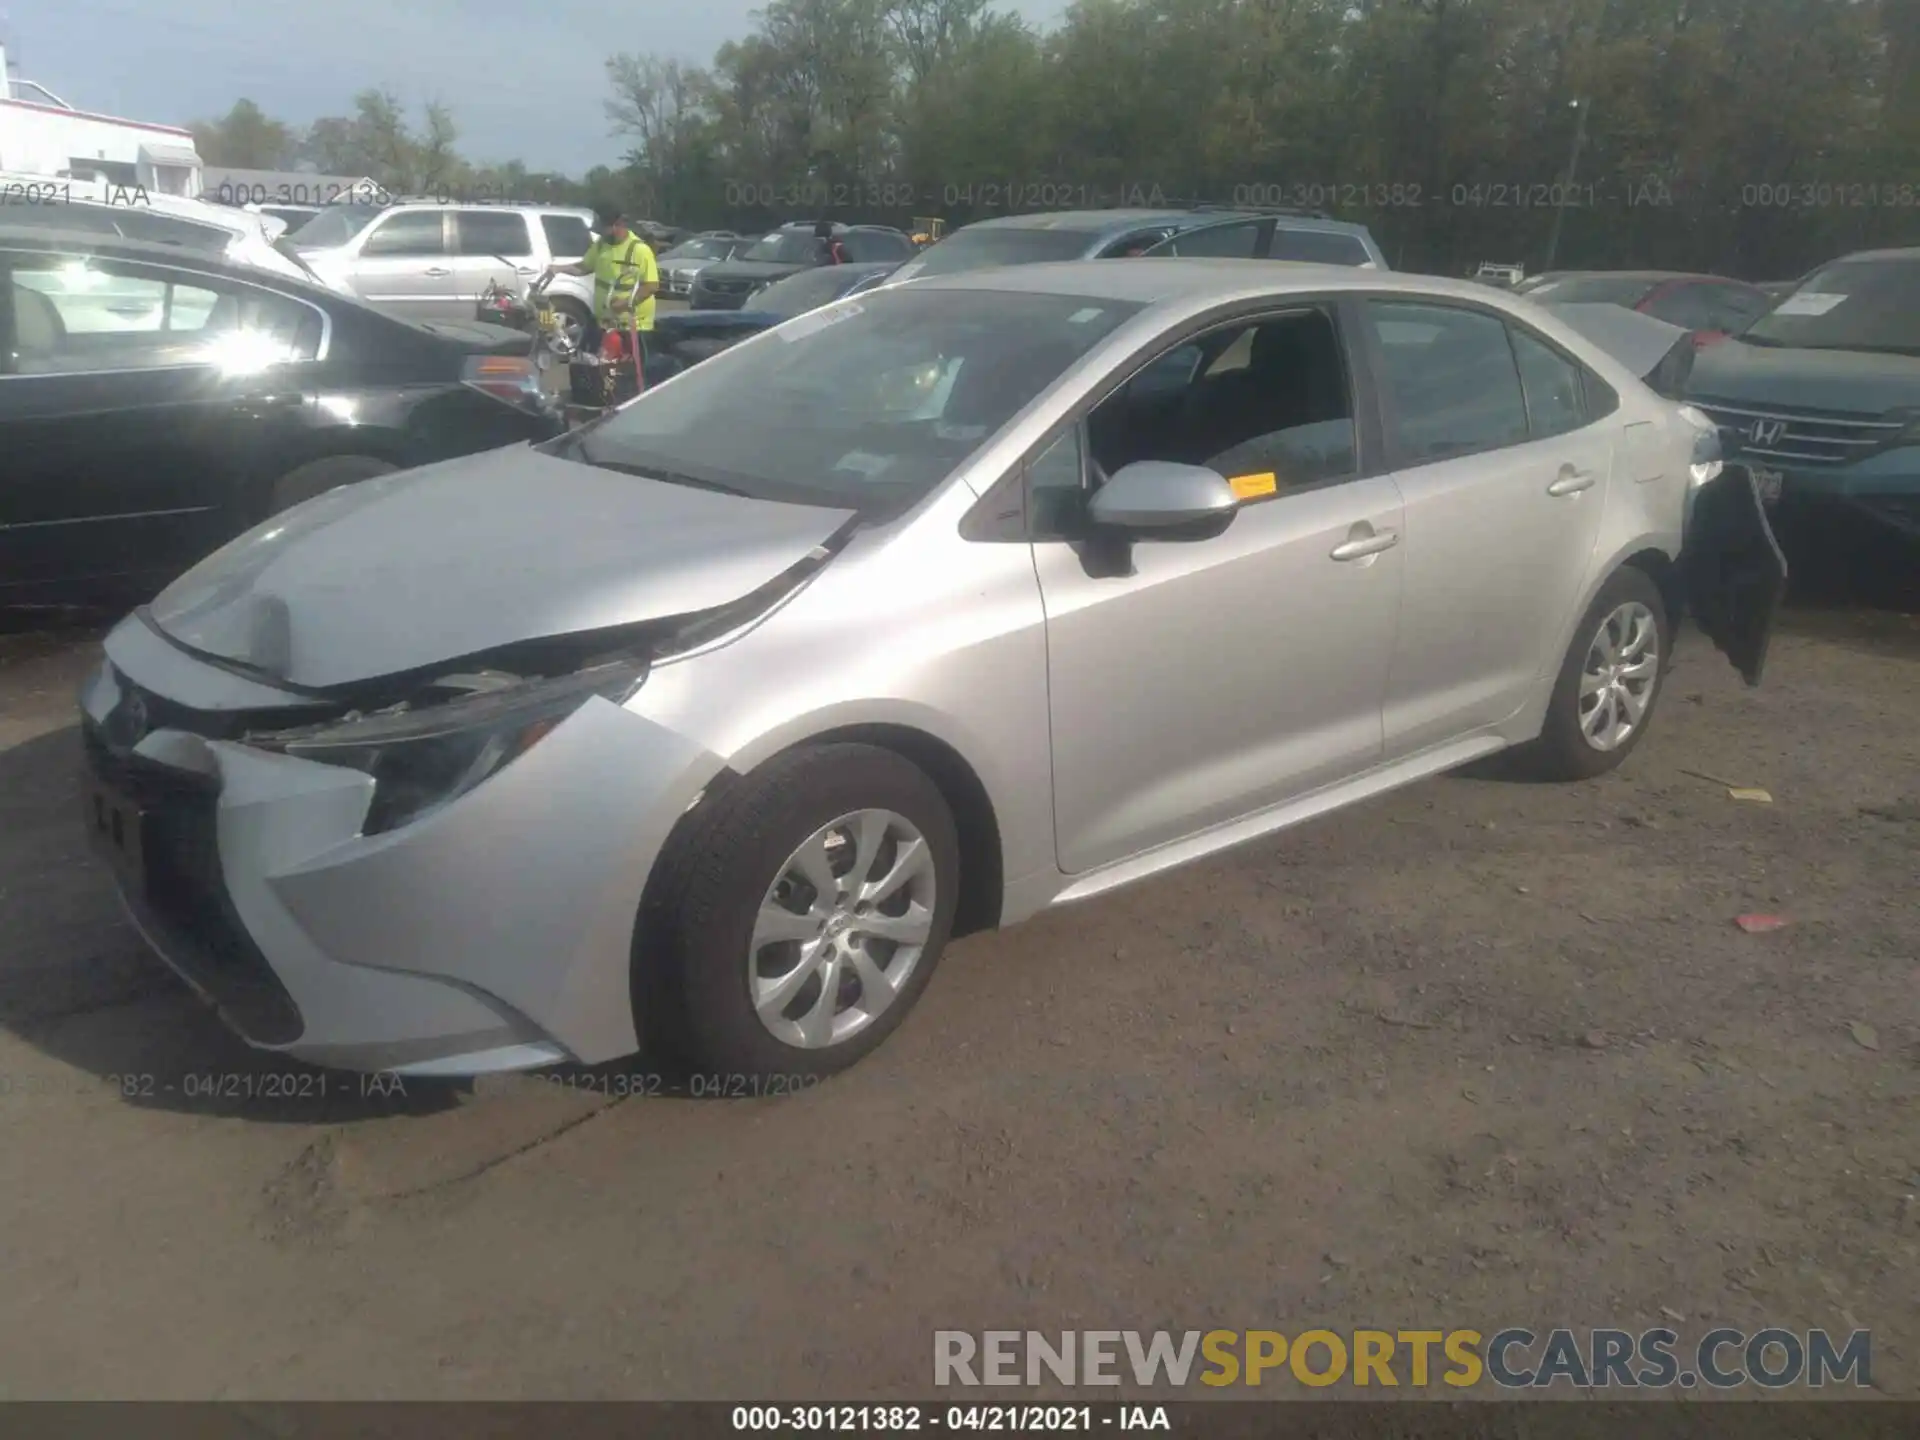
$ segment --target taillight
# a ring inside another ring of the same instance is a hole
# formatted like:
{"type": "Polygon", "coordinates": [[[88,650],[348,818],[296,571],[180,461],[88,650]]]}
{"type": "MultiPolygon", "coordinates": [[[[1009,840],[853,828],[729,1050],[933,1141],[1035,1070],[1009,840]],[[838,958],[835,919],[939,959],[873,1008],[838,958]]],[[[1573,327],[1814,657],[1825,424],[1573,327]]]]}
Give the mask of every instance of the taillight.
{"type": "Polygon", "coordinates": [[[545,414],[552,406],[542,387],[540,373],[529,359],[512,356],[479,356],[466,360],[462,376],[463,383],[516,408],[545,414]]]}

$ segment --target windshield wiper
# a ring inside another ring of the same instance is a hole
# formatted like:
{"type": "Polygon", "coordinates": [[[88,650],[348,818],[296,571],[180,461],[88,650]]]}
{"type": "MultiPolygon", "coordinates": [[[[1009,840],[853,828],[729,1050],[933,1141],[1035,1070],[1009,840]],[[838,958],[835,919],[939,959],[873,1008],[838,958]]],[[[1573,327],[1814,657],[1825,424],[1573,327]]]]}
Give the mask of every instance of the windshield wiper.
{"type": "Polygon", "coordinates": [[[711,479],[657,466],[641,465],[598,457],[592,454],[583,438],[573,446],[574,455],[591,465],[624,474],[721,493],[752,498],[747,490],[711,479]]]}

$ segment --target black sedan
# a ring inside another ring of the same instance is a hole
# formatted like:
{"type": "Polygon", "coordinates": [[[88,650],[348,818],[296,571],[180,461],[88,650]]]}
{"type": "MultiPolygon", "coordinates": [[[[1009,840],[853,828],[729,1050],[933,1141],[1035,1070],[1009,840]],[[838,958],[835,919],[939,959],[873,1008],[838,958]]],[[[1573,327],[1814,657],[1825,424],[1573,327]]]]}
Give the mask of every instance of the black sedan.
{"type": "Polygon", "coordinates": [[[875,287],[900,267],[900,261],[824,266],[795,274],[756,293],[751,309],[678,311],[659,314],[647,341],[647,372],[650,379],[666,378],[748,337],[827,304],[875,287]]]}
{"type": "Polygon", "coordinates": [[[409,324],[325,289],[192,251],[89,234],[0,227],[0,606],[119,601],[144,596],[224,542],[280,510],[341,484],[557,433],[562,425],[544,399],[524,335],[486,324],[409,324]]]}
{"type": "Polygon", "coordinates": [[[890,227],[833,223],[824,235],[814,222],[796,222],[770,232],[729,259],[706,266],[695,276],[689,297],[691,310],[721,310],[747,308],[751,297],[773,283],[800,272],[837,261],[856,264],[907,261],[916,253],[911,237],[890,227]]]}

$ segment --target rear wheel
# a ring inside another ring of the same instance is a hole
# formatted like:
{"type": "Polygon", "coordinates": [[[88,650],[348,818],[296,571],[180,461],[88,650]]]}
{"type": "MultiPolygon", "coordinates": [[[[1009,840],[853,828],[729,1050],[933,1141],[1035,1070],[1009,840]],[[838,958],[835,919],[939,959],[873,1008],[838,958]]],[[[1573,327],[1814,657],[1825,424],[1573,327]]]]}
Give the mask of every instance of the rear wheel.
{"type": "Polygon", "coordinates": [[[267,514],[275,514],[340,486],[390,473],[399,467],[383,459],[365,455],[341,455],[318,459],[280,476],[269,488],[267,514]]]}
{"type": "Polygon", "coordinates": [[[958,888],[959,847],[953,818],[937,786],[913,764],[892,751],[861,744],[828,744],[783,754],[714,799],[714,811],[680,843],[658,924],[646,927],[636,953],[636,990],[648,1043],[698,1071],[750,1075],[826,1075],[853,1065],[894,1031],[925,989],[950,933],[958,888]]]}
{"type": "Polygon", "coordinates": [[[1652,719],[1671,648],[1670,627],[1661,593],[1651,576],[1629,566],[1616,572],[1602,587],[1579,626],[1555,684],[1542,733],[1523,755],[1544,778],[1571,780],[1593,777],[1617,767],[1639,743],[1652,719]]]}

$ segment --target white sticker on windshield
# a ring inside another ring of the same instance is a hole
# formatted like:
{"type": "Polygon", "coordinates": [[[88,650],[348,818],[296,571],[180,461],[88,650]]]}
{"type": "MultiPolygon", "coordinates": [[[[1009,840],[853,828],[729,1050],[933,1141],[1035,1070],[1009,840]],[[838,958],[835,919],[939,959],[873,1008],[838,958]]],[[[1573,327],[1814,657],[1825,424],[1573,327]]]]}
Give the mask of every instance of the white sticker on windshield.
{"type": "Polygon", "coordinates": [[[1816,292],[1802,292],[1788,297],[1777,306],[1775,313],[1786,315],[1824,315],[1848,299],[1846,295],[1816,292]]]}
{"type": "Polygon", "coordinates": [[[1077,311],[1070,316],[1068,323],[1077,324],[1087,323],[1100,317],[1104,312],[1100,307],[1089,307],[1077,311]]]}
{"type": "Polygon", "coordinates": [[[858,474],[872,480],[893,465],[895,457],[878,455],[865,452],[849,452],[836,463],[833,469],[858,474]]]}
{"type": "Polygon", "coordinates": [[[776,327],[773,332],[789,343],[831,325],[863,312],[863,305],[853,301],[844,301],[805,313],[776,327]]]}

